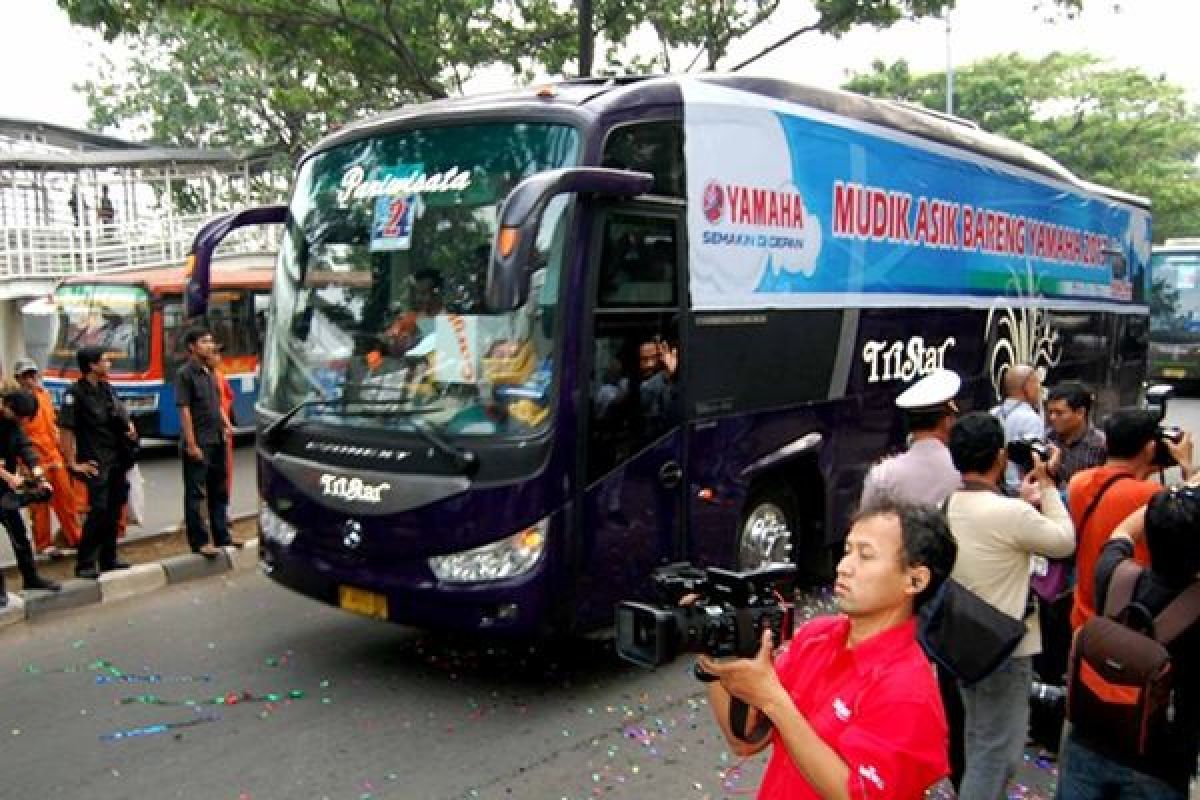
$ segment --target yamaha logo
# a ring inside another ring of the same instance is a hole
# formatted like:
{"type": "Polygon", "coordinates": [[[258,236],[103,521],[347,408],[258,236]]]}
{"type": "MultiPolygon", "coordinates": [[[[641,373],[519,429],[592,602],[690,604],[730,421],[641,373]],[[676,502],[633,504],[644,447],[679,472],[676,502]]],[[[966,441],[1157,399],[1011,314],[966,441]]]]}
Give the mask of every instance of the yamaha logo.
{"type": "Polygon", "coordinates": [[[703,211],[708,222],[714,224],[721,220],[724,212],[724,191],[721,185],[715,181],[709,181],[705,188],[703,196],[703,211]]]}
{"type": "Polygon", "coordinates": [[[346,549],[355,550],[362,544],[362,526],[357,520],[349,519],[343,524],[343,544],[346,549]]]}

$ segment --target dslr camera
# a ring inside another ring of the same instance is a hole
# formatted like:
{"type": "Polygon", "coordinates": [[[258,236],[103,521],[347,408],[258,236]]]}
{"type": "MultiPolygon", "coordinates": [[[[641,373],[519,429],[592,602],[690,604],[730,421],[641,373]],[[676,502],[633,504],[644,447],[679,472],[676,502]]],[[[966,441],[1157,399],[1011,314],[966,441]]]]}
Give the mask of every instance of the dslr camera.
{"type": "Polygon", "coordinates": [[[667,663],[683,652],[700,653],[715,657],[752,657],[759,649],[763,631],[770,629],[777,643],[791,639],[794,625],[794,604],[783,598],[789,597],[797,568],[789,564],[773,565],[750,571],[739,572],[713,567],[702,570],[687,563],[675,563],[656,570],[652,577],[654,592],[660,602],[656,604],[627,601],[620,603],[616,610],[616,649],[621,658],[643,667],[654,667],[667,663]],[[698,596],[693,603],[681,607],[680,600],[691,593],[698,596]]]}
{"type": "Polygon", "coordinates": [[[1181,427],[1162,423],[1166,414],[1168,401],[1174,392],[1174,388],[1164,384],[1151,387],[1146,391],[1146,405],[1148,409],[1156,414],[1159,421],[1156,445],[1156,449],[1153,465],[1162,469],[1168,468],[1176,465],[1176,461],[1168,449],[1166,443],[1178,444],[1183,440],[1184,432],[1181,427]]]}
{"type": "Polygon", "coordinates": [[[28,477],[15,489],[0,496],[0,510],[13,511],[31,504],[47,502],[51,499],[53,494],[51,486],[39,477],[28,477]]]}
{"type": "Polygon", "coordinates": [[[1050,447],[1048,443],[1034,436],[1026,436],[1006,443],[1007,458],[1024,472],[1030,472],[1034,467],[1034,453],[1044,463],[1050,459],[1050,447]]]}

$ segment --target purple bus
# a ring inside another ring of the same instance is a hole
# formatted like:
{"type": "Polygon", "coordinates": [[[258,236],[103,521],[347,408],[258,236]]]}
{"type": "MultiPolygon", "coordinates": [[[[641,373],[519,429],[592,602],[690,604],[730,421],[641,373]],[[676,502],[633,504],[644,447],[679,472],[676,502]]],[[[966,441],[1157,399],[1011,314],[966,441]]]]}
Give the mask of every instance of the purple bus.
{"type": "Polygon", "coordinates": [[[809,581],[826,578],[869,466],[904,440],[892,401],[912,381],[941,366],[964,376],[964,406],[988,407],[1009,364],[1035,363],[1051,382],[1076,378],[1097,387],[1102,408],[1136,401],[1145,374],[1150,219],[1146,200],[1081,181],[1046,156],[953,119],[858,96],[755,77],[665,77],[571,81],[535,89],[416,105],[346,127],[302,157],[290,205],[255,209],[214,220],[196,237],[188,299],[194,314],[204,310],[208,259],[223,235],[244,224],[284,224],[263,358],[257,445],[262,567],[278,584],[353,612],[421,627],[527,634],[586,630],[611,624],[616,601],[645,596],[653,568],[673,560],[744,569],[793,560],[809,581]]]}

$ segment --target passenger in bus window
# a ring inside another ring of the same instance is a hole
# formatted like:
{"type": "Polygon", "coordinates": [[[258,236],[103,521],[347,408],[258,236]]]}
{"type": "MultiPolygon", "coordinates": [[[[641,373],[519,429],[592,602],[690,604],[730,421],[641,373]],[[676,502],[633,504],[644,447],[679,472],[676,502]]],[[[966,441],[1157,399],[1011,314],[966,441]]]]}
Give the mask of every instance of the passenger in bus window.
{"type": "Polygon", "coordinates": [[[434,331],[434,318],[444,310],[443,297],[444,280],[440,272],[433,269],[425,269],[414,273],[409,282],[409,295],[407,309],[399,314],[387,327],[385,335],[389,341],[393,355],[401,355],[417,345],[423,337],[434,331]]]}
{"type": "Polygon", "coordinates": [[[678,348],[657,337],[639,345],[639,396],[643,422],[648,431],[657,433],[667,429],[679,419],[678,396],[676,377],[678,366],[678,348]]]}

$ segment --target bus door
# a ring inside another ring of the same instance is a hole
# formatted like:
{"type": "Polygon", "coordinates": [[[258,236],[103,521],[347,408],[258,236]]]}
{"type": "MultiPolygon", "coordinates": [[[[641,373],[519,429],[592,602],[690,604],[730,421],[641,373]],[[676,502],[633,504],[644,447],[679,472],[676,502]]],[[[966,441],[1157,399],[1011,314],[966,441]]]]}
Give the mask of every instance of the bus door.
{"type": "Polygon", "coordinates": [[[611,617],[613,604],[623,598],[644,596],[652,569],[681,557],[684,468],[681,427],[683,374],[688,366],[680,362],[680,267],[685,223],[682,208],[650,204],[606,206],[598,215],[592,251],[592,335],[584,339],[583,363],[589,363],[584,434],[581,564],[579,603],[584,620],[611,617]]]}

